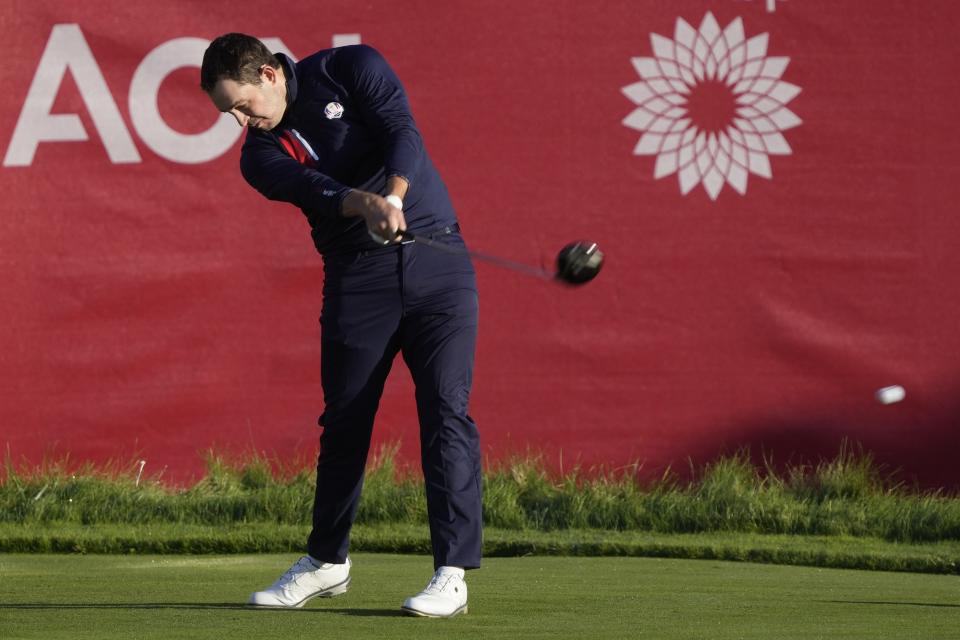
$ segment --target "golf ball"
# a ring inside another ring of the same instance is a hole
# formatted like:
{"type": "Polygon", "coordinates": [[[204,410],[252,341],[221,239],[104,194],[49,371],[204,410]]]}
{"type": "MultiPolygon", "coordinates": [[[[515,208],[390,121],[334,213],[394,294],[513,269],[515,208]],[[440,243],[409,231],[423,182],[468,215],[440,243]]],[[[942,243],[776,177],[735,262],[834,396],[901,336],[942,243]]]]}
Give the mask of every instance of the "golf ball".
{"type": "Polygon", "coordinates": [[[885,405],[896,403],[902,401],[905,397],[905,389],[899,385],[893,385],[878,389],[875,394],[875,397],[878,402],[885,405]]]}

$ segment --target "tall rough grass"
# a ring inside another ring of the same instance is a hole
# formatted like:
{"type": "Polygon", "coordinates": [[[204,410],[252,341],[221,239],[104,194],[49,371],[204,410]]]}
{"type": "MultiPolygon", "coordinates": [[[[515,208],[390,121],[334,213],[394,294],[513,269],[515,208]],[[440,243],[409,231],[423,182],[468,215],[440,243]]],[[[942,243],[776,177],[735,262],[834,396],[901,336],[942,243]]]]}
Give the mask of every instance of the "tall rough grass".
{"type": "MultiPolygon", "coordinates": [[[[484,478],[484,519],[487,526],[513,530],[546,531],[585,529],[671,533],[724,532],[866,536],[895,541],[923,542],[960,539],[960,498],[901,486],[885,476],[869,455],[844,447],[835,458],[813,466],[796,465],[777,472],[769,465],[754,466],[746,452],[723,458],[704,467],[690,481],[667,475],[656,482],[639,482],[635,469],[610,472],[577,470],[553,477],[535,456],[489,467],[484,478]]],[[[48,464],[32,470],[17,469],[8,461],[0,480],[0,523],[33,523],[128,524],[175,523],[217,526],[239,523],[309,524],[314,488],[313,469],[279,469],[275,462],[255,456],[235,462],[210,454],[205,477],[189,489],[169,489],[155,479],[141,480],[131,469],[86,467],[71,473],[64,464],[48,464]]],[[[375,456],[367,474],[357,520],[359,524],[422,523],[427,515],[422,483],[417,474],[396,468],[395,449],[387,448],[375,456]]]]}

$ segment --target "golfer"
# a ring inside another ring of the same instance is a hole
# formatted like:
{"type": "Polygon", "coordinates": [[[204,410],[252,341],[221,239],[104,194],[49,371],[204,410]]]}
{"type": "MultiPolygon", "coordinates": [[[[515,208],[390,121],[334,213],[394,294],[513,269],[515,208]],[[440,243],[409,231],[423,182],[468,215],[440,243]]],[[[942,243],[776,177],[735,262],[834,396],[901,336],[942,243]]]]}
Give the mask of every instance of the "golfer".
{"type": "Polygon", "coordinates": [[[403,240],[405,230],[462,251],[465,247],[448,193],[424,146],[400,82],[383,57],[370,46],[358,45],[322,50],[296,63],[283,54],[273,54],[257,38],[232,32],[215,39],[203,55],[200,84],[218,110],[232,115],[247,131],[240,158],[241,175],[265,197],[294,204],[305,215],[324,265],[323,302],[321,317],[321,372],[324,397],[312,530],[305,555],[270,587],[252,594],[250,605],[299,608],[312,597],[344,594],[350,583],[349,537],[360,497],[374,420],[387,374],[399,351],[414,380],[435,573],[424,591],[405,600],[402,611],[419,616],[448,617],[468,611],[464,570],[479,567],[481,552],[481,476],[478,430],[468,413],[479,307],[474,272],[469,256],[403,240]]]}

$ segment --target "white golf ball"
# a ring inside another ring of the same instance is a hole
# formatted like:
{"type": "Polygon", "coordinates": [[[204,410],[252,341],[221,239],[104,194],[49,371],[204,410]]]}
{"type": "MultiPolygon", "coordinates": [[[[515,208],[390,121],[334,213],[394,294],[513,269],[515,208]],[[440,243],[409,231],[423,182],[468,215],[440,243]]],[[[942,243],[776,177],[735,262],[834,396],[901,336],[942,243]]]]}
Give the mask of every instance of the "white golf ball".
{"type": "Polygon", "coordinates": [[[875,397],[878,402],[885,405],[896,403],[902,401],[905,397],[905,389],[899,385],[893,385],[878,389],[875,394],[875,397]]]}

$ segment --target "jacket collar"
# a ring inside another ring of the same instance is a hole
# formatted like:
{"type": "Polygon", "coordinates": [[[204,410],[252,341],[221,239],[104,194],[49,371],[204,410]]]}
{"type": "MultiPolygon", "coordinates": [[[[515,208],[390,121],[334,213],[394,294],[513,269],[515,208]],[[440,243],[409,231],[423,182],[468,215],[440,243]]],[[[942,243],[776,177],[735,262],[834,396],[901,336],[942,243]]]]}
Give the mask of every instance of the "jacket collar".
{"type": "Polygon", "coordinates": [[[289,109],[297,99],[298,91],[298,81],[296,73],[296,63],[283,53],[274,53],[283,66],[284,74],[286,79],[287,97],[287,108],[289,109]]]}

